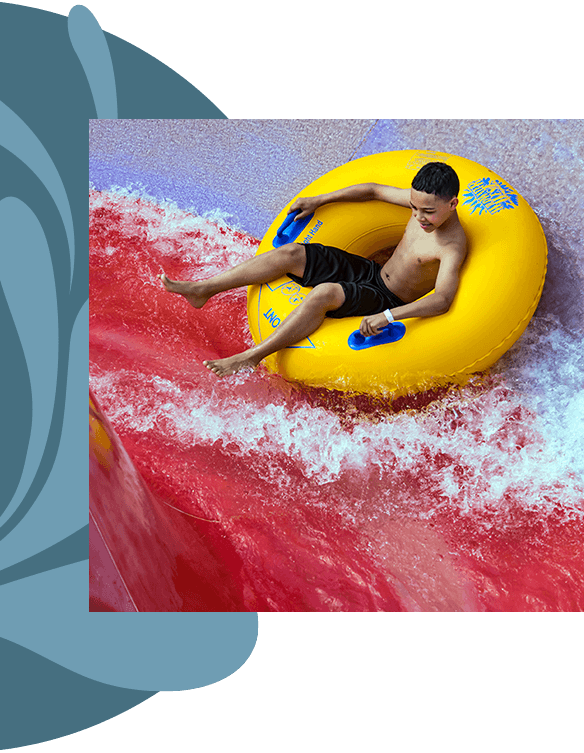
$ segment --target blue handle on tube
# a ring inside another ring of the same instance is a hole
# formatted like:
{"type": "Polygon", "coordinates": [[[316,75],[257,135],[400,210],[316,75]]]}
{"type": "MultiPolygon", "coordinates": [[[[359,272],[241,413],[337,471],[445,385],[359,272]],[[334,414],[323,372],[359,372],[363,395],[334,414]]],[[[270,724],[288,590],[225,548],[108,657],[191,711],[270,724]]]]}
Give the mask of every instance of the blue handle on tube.
{"type": "Polygon", "coordinates": [[[311,214],[298,221],[294,220],[295,216],[299,213],[300,209],[295,212],[288,214],[279,228],[273,242],[273,247],[277,248],[285,244],[295,241],[300,234],[307,226],[315,214],[311,214]]]}
{"type": "Polygon", "coordinates": [[[369,348],[384,344],[395,342],[403,338],[405,334],[406,328],[402,322],[392,322],[385,326],[378,334],[366,337],[358,330],[354,331],[348,338],[348,346],[354,350],[360,350],[369,348]]]}

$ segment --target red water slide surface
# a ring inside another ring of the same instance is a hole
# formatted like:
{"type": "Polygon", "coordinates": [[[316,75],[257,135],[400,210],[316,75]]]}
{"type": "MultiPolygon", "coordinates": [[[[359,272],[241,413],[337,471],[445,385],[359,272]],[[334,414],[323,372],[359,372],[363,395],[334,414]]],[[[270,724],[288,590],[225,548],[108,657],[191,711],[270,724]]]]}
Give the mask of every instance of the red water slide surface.
{"type": "Polygon", "coordinates": [[[464,388],[418,396],[390,406],[368,398],[302,388],[261,369],[220,380],[202,364],[205,359],[228,356],[252,344],[246,321],[245,289],[219,294],[199,310],[164,289],[158,276],[164,269],[171,279],[205,279],[254,254],[259,241],[225,223],[120,192],[90,192],[90,424],[91,592],[93,609],[269,611],[581,611],[584,607],[584,491],[569,417],[578,409],[573,387],[549,359],[566,351],[565,363],[581,347],[536,319],[503,366],[464,388]],[[530,386],[543,373],[557,374],[555,380],[530,386]]]}
{"type": "Polygon", "coordinates": [[[90,392],[89,401],[90,586],[89,593],[90,611],[244,611],[244,607],[237,578],[238,558],[207,540],[201,522],[156,499],[146,486],[94,396],[90,392]]]}

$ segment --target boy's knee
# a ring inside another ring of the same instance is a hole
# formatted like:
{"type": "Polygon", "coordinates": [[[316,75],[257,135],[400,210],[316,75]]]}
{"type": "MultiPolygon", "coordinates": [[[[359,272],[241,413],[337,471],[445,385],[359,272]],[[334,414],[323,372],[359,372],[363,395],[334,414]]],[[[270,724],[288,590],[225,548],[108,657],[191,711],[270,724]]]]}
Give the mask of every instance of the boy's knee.
{"type": "Polygon", "coordinates": [[[289,243],[272,250],[270,253],[276,254],[280,262],[283,260],[286,266],[287,272],[295,274],[301,277],[304,273],[306,262],[306,250],[303,244],[295,243],[289,243]]]}
{"type": "Polygon", "coordinates": [[[341,285],[337,283],[322,283],[313,288],[312,293],[312,297],[319,300],[321,302],[330,310],[338,308],[345,302],[345,294],[341,285]]]}
{"type": "Polygon", "coordinates": [[[284,252],[291,256],[295,261],[301,258],[305,258],[306,252],[304,245],[299,243],[291,242],[293,243],[286,244],[280,247],[280,252],[284,252]]]}

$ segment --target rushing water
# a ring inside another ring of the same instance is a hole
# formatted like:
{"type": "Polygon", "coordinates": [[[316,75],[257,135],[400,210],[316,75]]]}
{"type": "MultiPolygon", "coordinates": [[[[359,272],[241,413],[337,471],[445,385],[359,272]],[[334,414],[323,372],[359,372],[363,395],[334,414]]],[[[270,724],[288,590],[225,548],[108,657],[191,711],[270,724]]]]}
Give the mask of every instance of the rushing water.
{"type": "Polygon", "coordinates": [[[153,494],[201,520],[211,535],[226,537],[238,557],[237,577],[250,610],[582,610],[584,606],[584,483],[584,370],[579,335],[553,316],[538,313],[519,342],[494,368],[465,387],[402,400],[391,406],[377,400],[303,388],[260,369],[220,380],[201,364],[204,359],[229,355],[252,343],[247,327],[245,289],[218,295],[199,311],[164,290],[156,276],[163,270],[176,279],[203,279],[253,255],[260,241],[228,225],[219,213],[202,217],[169,203],[121,190],[90,191],[90,385],[153,494]]]}

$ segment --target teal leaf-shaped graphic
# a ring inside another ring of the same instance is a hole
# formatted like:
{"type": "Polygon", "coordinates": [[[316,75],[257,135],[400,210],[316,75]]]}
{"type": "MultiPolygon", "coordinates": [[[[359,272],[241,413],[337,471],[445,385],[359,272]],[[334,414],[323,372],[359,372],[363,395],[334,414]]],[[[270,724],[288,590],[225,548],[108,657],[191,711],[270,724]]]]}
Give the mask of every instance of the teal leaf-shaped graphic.
{"type": "Polygon", "coordinates": [[[181,690],[208,685],[229,676],[245,662],[254,647],[257,635],[257,616],[243,613],[87,613],[88,562],[83,561],[1,586],[0,607],[3,615],[1,637],[14,642],[84,677],[109,685],[142,691],[161,690],[181,690]],[[40,627],[33,614],[43,615],[40,627]],[[21,607],[24,600],[32,605],[28,609],[21,607]],[[22,620],[24,610],[28,619],[22,620]]]}
{"type": "Polygon", "coordinates": [[[9,749],[33,744],[82,730],[118,715],[152,696],[153,692],[133,691],[101,684],[83,677],[13,642],[0,638],[0,664],[5,675],[11,678],[10,688],[2,694],[2,725],[0,749],[9,749]]]}
{"type": "Polygon", "coordinates": [[[0,501],[0,520],[19,484],[23,471],[23,467],[30,439],[32,419],[32,398],[26,360],[15,324],[1,286],[0,287],[0,318],[3,350],[6,356],[0,369],[0,389],[2,395],[11,395],[16,393],[20,396],[18,401],[5,401],[3,408],[3,425],[12,427],[10,442],[3,442],[1,458],[2,478],[0,501]],[[5,364],[10,357],[10,367],[6,368],[5,364]]]}
{"type": "Polygon", "coordinates": [[[105,36],[93,14],[85,6],[78,5],[71,9],[68,19],[68,30],[73,48],[81,63],[87,78],[93,97],[98,118],[118,118],[117,100],[114,71],[109,50],[105,36]]]}
{"type": "MultiPolygon", "coordinates": [[[[57,302],[54,273],[47,241],[38,219],[21,200],[7,197],[0,202],[0,245],[5,251],[0,269],[0,280],[6,301],[19,337],[26,364],[26,375],[32,392],[32,424],[29,444],[19,486],[11,501],[3,500],[0,519],[0,538],[4,537],[25,515],[34,500],[29,492],[46,448],[55,402],[57,380],[59,336],[57,302]]],[[[12,362],[12,354],[9,349],[5,354],[7,364],[12,362]]],[[[4,561],[5,550],[0,552],[0,565],[4,561]]],[[[29,546],[37,546],[32,541],[29,546]]]]}
{"type": "Polygon", "coordinates": [[[88,295],[87,218],[87,123],[93,117],[158,118],[225,117],[199,91],[156,59],[102,30],[89,9],[77,5],[68,18],[27,7],[1,3],[0,86],[0,251],[2,256],[0,310],[4,338],[2,394],[9,420],[3,424],[3,482],[0,527],[0,684],[3,700],[0,749],[32,744],[66,735],[117,715],[159,690],[179,690],[214,683],[237,670],[252,652],[257,636],[257,615],[241,613],[88,613],[87,382],[88,295]]]}
{"type": "Polygon", "coordinates": [[[42,182],[57,207],[66,231],[70,256],[70,268],[72,277],[74,261],[74,231],[71,210],[64,185],[60,175],[53,161],[39,139],[22,119],[0,100],[0,145],[9,151],[30,168],[37,178],[42,182]]]}
{"type": "MultiPolygon", "coordinates": [[[[51,450],[51,462],[40,490],[34,494],[34,478],[29,478],[37,467],[33,464],[24,482],[28,497],[26,514],[19,513],[24,504],[16,508],[6,525],[10,530],[4,534],[0,546],[0,583],[11,581],[9,575],[19,563],[22,568],[27,561],[31,573],[30,558],[36,557],[36,562],[44,551],[52,547],[52,558],[60,563],[80,561],[71,554],[64,554],[65,540],[68,540],[67,547],[77,550],[80,543],[68,538],[88,525],[87,509],[80,501],[79,490],[76,495],[65,493],[69,484],[73,488],[80,486],[87,467],[87,453],[79,439],[79,434],[85,427],[84,416],[78,409],[85,395],[84,384],[86,373],[84,362],[87,351],[87,304],[78,315],[69,338],[70,350],[62,348],[66,358],[64,372],[61,377],[62,384],[68,386],[62,414],[48,414],[48,420],[58,423],[59,441],[52,444],[45,426],[32,430],[41,438],[31,437],[40,445],[35,458],[51,450]],[[15,517],[21,518],[16,526],[9,526],[15,517]]],[[[40,382],[46,371],[45,362],[40,357],[36,362],[32,361],[29,371],[32,381],[40,382]]],[[[54,399],[50,400],[52,393],[39,391],[38,400],[47,399],[52,410],[54,399]]],[[[52,566],[44,554],[45,571],[52,566]]],[[[42,458],[38,464],[41,468],[46,459],[42,458]]],[[[0,587],[0,605],[4,593],[0,587]]],[[[4,625],[4,620],[0,625],[0,635],[4,625]]],[[[52,375],[46,374],[49,382],[52,375]]]]}

